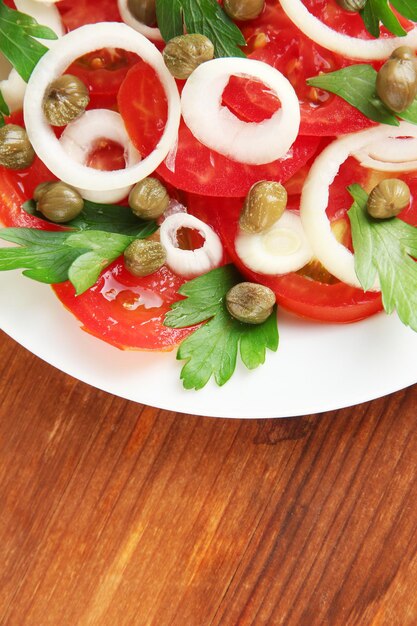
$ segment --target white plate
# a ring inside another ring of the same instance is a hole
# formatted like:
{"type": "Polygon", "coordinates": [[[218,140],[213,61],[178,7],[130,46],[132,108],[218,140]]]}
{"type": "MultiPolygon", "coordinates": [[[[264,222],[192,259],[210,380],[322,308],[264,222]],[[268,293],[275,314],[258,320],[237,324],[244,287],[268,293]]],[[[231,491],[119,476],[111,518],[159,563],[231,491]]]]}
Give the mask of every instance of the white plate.
{"type": "Polygon", "coordinates": [[[382,396],[417,382],[417,334],[404,327],[395,316],[391,317],[381,314],[357,324],[340,326],[305,322],[288,314],[280,313],[280,348],[276,354],[268,353],[266,365],[250,373],[242,366],[222,389],[211,382],[200,392],[183,390],[179,377],[181,363],[175,360],[175,353],[149,353],[118,350],[94,338],[81,330],[78,322],[60,303],[49,286],[29,280],[16,271],[0,273],[0,327],[25,348],[52,365],[78,379],[106,391],[130,400],[169,410],[207,416],[238,418],[290,417],[346,407],[382,396]]]}

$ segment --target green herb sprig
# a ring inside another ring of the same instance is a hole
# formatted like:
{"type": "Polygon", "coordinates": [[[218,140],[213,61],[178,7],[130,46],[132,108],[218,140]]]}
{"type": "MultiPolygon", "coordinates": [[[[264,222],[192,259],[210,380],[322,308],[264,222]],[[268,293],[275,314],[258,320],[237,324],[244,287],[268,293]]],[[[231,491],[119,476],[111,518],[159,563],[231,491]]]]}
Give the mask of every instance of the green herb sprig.
{"type": "MultiPolygon", "coordinates": [[[[62,232],[40,230],[33,228],[8,228],[0,229],[0,239],[16,244],[20,247],[0,248],[0,271],[16,269],[24,269],[24,275],[40,282],[51,284],[70,280],[74,286],[78,295],[82,293],[95,284],[102,270],[123,253],[127,246],[135,240],[147,238],[158,228],[155,222],[144,221],[134,216],[128,208],[115,205],[102,205],[85,201],[84,211],[76,218],[64,225],[70,229],[62,232]]],[[[35,202],[31,201],[22,206],[28,213],[37,215],[35,202]]]]}
{"type": "Polygon", "coordinates": [[[367,0],[365,7],[361,12],[361,15],[368,32],[376,38],[380,37],[380,25],[382,24],[393,34],[400,37],[406,35],[407,33],[400,23],[391,6],[402,16],[410,20],[417,21],[417,6],[414,0],[390,0],[390,3],[385,0],[367,0]]]}
{"type": "Polygon", "coordinates": [[[226,265],[185,283],[177,293],[187,298],[173,304],[170,312],[166,315],[164,325],[173,328],[183,328],[206,322],[181,343],[177,353],[177,359],[186,361],[181,372],[181,378],[186,389],[202,389],[213,375],[218,386],[224,385],[232,376],[236,367],[238,352],[244,365],[249,369],[254,369],[265,362],[266,350],[277,351],[279,340],[276,313],[276,309],[263,324],[257,325],[244,324],[233,318],[227,311],[224,300],[229,289],[242,280],[237,271],[232,265],[226,265]]]}
{"type": "Polygon", "coordinates": [[[353,247],[355,254],[355,270],[362,287],[366,291],[372,289],[378,276],[380,282],[383,304],[385,310],[389,315],[395,310],[403,323],[417,332],[417,264],[412,257],[417,257],[417,228],[410,225],[395,217],[385,220],[377,220],[368,215],[366,208],[369,195],[359,185],[355,184],[347,188],[355,201],[348,213],[351,223],[353,247]]]}
{"type": "MultiPolygon", "coordinates": [[[[146,221],[136,217],[128,207],[118,205],[102,204],[84,200],[84,208],[77,217],[62,225],[70,228],[80,230],[94,230],[121,234],[143,238],[147,238],[159,229],[155,221],[146,221]]],[[[22,204],[22,209],[28,213],[46,221],[46,218],[36,208],[36,203],[33,199],[22,204]]]]}
{"type": "MultiPolygon", "coordinates": [[[[57,39],[57,35],[48,27],[40,25],[30,16],[8,7],[3,0],[0,0],[0,51],[9,61],[23,79],[27,82],[34,68],[42,56],[47,52],[48,48],[37,40],[39,38],[46,40],[53,40],[57,39]]],[[[3,97],[0,92],[0,126],[4,125],[4,121],[3,116],[9,115],[9,111],[3,97]]]]}
{"type": "Polygon", "coordinates": [[[216,57],[245,57],[239,46],[245,46],[245,40],[240,30],[226,14],[216,0],[156,0],[156,6],[157,20],[158,26],[165,41],[168,41],[174,37],[184,34],[184,28],[187,33],[196,33],[204,35],[213,42],[216,57]]]}
{"type": "Polygon", "coordinates": [[[401,113],[394,113],[384,105],[376,93],[376,86],[377,72],[371,65],[363,64],[349,66],[336,71],[308,79],[307,84],[314,87],[328,91],[342,98],[370,119],[376,122],[399,127],[399,118],[417,124],[417,98],[410,107],[401,113]]]}

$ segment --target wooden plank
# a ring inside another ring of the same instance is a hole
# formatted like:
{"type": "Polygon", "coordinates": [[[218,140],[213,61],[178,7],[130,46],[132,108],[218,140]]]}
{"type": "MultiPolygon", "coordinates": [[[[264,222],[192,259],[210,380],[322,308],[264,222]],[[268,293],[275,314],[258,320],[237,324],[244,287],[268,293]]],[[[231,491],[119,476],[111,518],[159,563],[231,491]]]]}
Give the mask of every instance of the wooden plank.
{"type": "Polygon", "coordinates": [[[0,624],[33,626],[124,625],[146,626],[329,625],[416,626],[417,600],[414,592],[417,579],[416,387],[352,409],[295,419],[258,421],[220,420],[181,415],[132,404],[84,385],[49,367],[2,335],[0,343],[0,507],[0,624]]]}

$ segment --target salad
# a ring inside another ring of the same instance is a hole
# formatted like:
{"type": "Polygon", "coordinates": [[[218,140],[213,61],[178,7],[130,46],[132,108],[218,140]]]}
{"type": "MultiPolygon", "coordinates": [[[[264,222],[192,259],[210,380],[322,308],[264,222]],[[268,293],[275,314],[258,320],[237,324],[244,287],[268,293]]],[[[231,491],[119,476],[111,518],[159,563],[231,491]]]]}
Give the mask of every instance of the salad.
{"type": "Polygon", "coordinates": [[[14,245],[0,248],[0,270],[22,269],[28,278],[51,284],[57,296],[90,334],[121,349],[174,350],[184,363],[180,376],[186,389],[202,389],[211,377],[221,386],[231,378],[239,357],[248,369],[258,368],[279,344],[278,320],[280,308],[317,323],[354,323],[382,311],[397,313],[403,323],[417,331],[417,173],[417,8],[406,0],[223,0],[100,0],[59,0],[54,3],[30,0],[0,1],[0,201],[1,239],[14,245]]]}

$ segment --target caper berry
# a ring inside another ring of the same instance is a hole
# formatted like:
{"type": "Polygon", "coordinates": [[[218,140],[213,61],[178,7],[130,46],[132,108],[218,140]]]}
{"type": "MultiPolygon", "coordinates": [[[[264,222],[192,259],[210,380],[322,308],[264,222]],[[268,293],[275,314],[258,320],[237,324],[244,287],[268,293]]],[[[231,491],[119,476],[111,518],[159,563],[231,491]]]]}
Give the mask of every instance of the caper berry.
{"type": "Polygon", "coordinates": [[[409,205],[411,197],[410,189],[406,183],[399,179],[387,179],[382,181],[374,188],[369,196],[367,206],[368,213],[373,217],[377,219],[385,219],[394,217],[409,205]]]}
{"type": "Polygon", "coordinates": [[[29,139],[26,131],[23,127],[13,124],[7,124],[0,128],[0,165],[13,170],[27,169],[33,162],[35,157],[35,153],[29,139]]]}
{"type": "Polygon", "coordinates": [[[410,106],[416,97],[417,93],[417,73],[416,58],[411,49],[406,47],[399,47],[384,64],[378,72],[376,83],[376,90],[379,97],[386,106],[394,112],[401,113],[410,106]]]}
{"type": "Polygon", "coordinates": [[[252,186],[245,200],[239,222],[241,230],[246,233],[253,234],[263,232],[272,226],[284,213],[287,203],[287,193],[284,187],[280,183],[271,181],[260,181],[252,186]]]}
{"type": "Polygon", "coordinates": [[[197,34],[187,34],[170,39],[163,52],[164,61],[168,69],[173,76],[178,79],[187,79],[198,66],[204,62],[211,60],[214,56],[214,47],[211,41],[203,35],[197,34]]]}
{"type": "Polygon", "coordinates": [[[48,220],[58,223],[65,223],[77,217],[84,207],[84,202],[82,197],[78,191],[65,183],[60,182],[54,183],[47,183],[45,187],[41,188],[38,192],[39,199],[37,203],[37,208],[48,220]]]}
{"type": "Polygon", "coordinates": [[[243,21],[254,19],[258,17],[263,11],[265,4],[265,0],[224,0],[223,7],[229,17],[236,20],[243,21]]]}
{"type": "Polygon", "coordinates": [[[231,316],[239,321],[250,324],[262,324],[271,314],[276,301],[275,295],[273,291],[267,287],[256,283],[243,282],[236,285],[229,290],[226,295],[226,306],[231,316]]]}
{"type": "Polygon", "coordinates": [[[141,23],[151,27],[156,25],[156,4],[155,0],[128,0],[127,5],[130,12],[135,19],[141,23]]]}
{"type": "Polygon", "coordinates": [[[43,102],[43,111],[46,118],[49,123],[54,126],[64,126],[81,116],[85,111],[90,99],[87,86],[77,77],[69,74],[65,74],[54,80],[49,86],[45,94],[43,102]]]}
{"type": "Polygon", "coordinates": [[[124,253],[124,259],[125,265],[129,272],[136,276],[147,276],[159,270],[164,264],[166,260],[166,252],[164,247],[158,241],[135,239],[126,249],[124,253]]]}
{"type": "Polygon", "coordinates": [[[359,12],[365,7],[367,0],[336,0],[337,4],[342,8],[347,11],[352,12],[359,12]]]}
{"type": "Polygon", "coordinates": [[[157,179],[152,177],[148,177],[137,183],[130,193],[129,198],[129,205],[135,215],[143,219],[156,219],[162,215],[169,205],[170,199],[166,189],[162,183],[157,179]]]}
{"type": "Polygon", "coordinates": [[[48,188],[56,182],[54,181],[50,181],[52,182],[44,182],[39,184],[35,189],[33,193],[33,199],[37,202],[39,201],[41,197],[48,188]]]}

